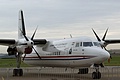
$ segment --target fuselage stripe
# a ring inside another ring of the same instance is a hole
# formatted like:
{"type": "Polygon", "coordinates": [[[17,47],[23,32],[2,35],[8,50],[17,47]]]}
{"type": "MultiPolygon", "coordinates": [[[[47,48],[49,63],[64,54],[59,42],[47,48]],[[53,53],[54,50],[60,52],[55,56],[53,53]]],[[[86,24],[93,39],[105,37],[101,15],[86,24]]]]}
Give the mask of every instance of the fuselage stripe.
{"type": "Polygon", "coordinates": [[[41,59],[40,59],[36,56],[32,57],[33,56],[29,57],[26,57],[25,60],[38,60],[36,59],[42,60],[79,60],[88,59],[96,57],[97,56],[41,56],[41,59]]]}

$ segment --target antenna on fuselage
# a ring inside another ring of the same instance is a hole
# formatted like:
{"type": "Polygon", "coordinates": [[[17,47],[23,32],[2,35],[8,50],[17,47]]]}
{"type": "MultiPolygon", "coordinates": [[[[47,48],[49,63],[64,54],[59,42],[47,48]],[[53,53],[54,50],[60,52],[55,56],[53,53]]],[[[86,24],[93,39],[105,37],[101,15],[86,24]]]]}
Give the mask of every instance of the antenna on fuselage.
{"type": "Polygon", "coordinates": [[[72,35],[70,34],[71,39],[72,37],[72,35]]]}

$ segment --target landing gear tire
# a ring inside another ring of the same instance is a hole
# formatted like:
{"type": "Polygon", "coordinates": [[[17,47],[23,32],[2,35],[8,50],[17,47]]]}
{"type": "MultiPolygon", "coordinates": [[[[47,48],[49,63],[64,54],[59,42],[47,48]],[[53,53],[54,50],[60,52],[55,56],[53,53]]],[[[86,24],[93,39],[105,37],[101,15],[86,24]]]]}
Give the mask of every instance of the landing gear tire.
{"type": "Polygon", "coordinates": [[[83,68],[85,69],[79,69],[78,75],[79,74],[88,74],[88,70],[89,72],[88,68],[83,68]]]}
{"type": "Polygon", "coordinates": [[[92,78],[95,79],[100,79],[101,77],[101,73],[99,72],[93,72],[92,74],[92,78]]]}
{"type": "Polygon", "coordinates": [[[23,76],[23,70],[21,69],[19,69],[19,76],[23,76]]]}
{"type": "Polygon", "coordinates": [[[23,70],[21,69],[14,69],[13,72],[13,76],[23,76],[23,70]]]}

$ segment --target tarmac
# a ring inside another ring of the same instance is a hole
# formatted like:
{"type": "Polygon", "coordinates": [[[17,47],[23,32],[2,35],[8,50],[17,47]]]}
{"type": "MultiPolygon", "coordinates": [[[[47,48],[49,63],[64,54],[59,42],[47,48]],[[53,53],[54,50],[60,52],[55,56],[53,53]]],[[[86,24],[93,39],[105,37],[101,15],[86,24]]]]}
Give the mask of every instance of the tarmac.
{"type": "MultiPolygon", "coordinates": [[[[15,68],[0,68],[0,80],[93,80],[92,77],[92,72],[96,71],[95,70],[94,68],[89,68],[89,73],[87,74],[78,74],[78,69],[64,68],[46,68],[32,67],[28,67],[30,68],[25,67],[24,69],[23,67],[24,75],[22,76],[13,76],[13,69],[15,68]]],[[[99,71],[100,71],[102,76],[101,79],[98,80],[119,80],[120,78],[120,67],[118,66],[113,66],[111,67],[100,68],[99,71]]]]}

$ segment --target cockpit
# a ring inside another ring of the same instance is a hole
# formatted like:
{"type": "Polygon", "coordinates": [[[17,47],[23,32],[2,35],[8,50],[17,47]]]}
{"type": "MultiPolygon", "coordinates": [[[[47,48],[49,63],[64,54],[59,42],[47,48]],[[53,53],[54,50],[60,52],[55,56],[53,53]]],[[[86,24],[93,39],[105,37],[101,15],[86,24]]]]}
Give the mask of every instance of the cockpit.
{"type": "Polygon", "coordinates": [[[83,47],[88,47],[89,45],[89,47],[93,46],[92,42],[83,42],[83,47]]]}
{"type": "Polygon", "coordinates": [[[94,47],[92,46],[100,47],[100,44],[97,42],[76,42],[75,48],[76,47],[81,47],[79,46],[88,47],[94,47]]]}

